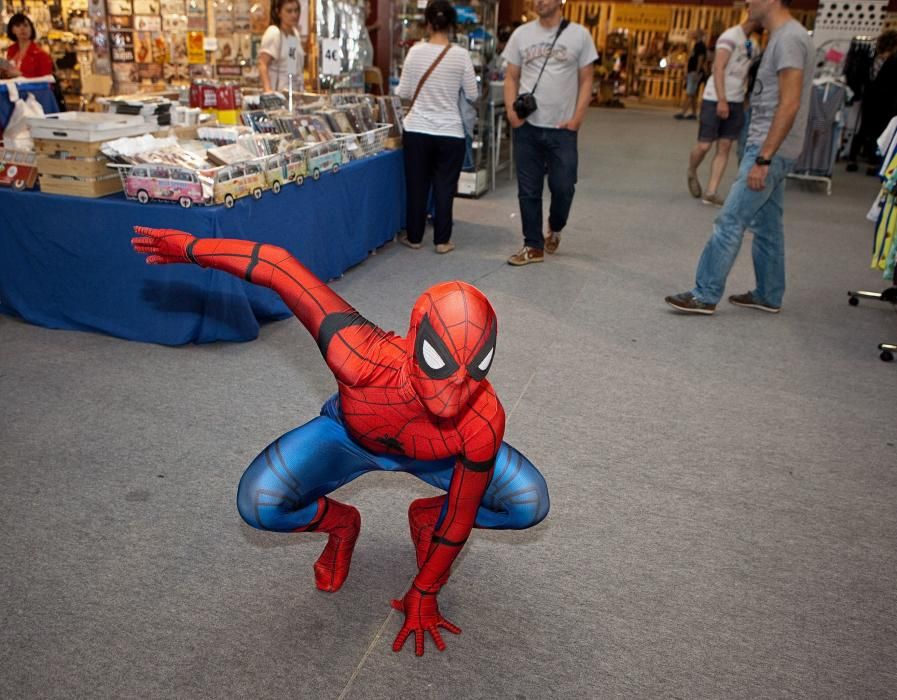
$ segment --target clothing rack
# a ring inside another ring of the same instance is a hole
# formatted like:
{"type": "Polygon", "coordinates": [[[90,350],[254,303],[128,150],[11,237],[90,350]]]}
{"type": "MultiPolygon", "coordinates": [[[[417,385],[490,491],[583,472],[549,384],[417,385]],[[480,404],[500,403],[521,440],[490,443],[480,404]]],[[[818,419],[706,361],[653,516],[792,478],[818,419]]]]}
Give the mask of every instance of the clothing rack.
{"type": "Polygon", "coordinates": [[[850,153],[854,138],[860,129],[861,121],[861,105],[866,88],[870,81],[876,53],[876,39],[874,34],[865,36],[854,36],[851,40],[844,60],[842,73],[846,82],[853,92],[852,98],[848,103],[850,109],[845,120],[842,147],[842,155],[846,156],[850,153]]]}
{"type": "MultiPolygon", "coordinates": [[[[891,303],[897,312],[897,117],[895,117],[878,140],[879,149],[886,155],[880,173],[884,181],[882,188],[867,218],[876,222],[873,249],[872,268],[884,270],[884,277],[892,282],[892,286],[879,293],[864,291],[848,291],[849,305],[858,306],[860,299],[869,299],[891,303]]],[[[880,360],[888,362],[893,361],[897,346],[893,343],[879,343],[880,360]]]]}
{"type": "Polygon", "coordinates": [[[855,64],[857,55],[865,55],[872,40],[865,37],[854,37],[849,40],[843,36],[827,40],[817,46],[813,86],[810,96],[810,104],[803,151],[797,160],[793,171],[787,175],[788,179],[825,183],[827,195],[831,195],[834,166],[840,152],[846,124],[847,105],[851,103],[855,94],[845,77],[847,66],[855,64]]]}
{"type": "Polygon", "coordinates": [[[844,119],[844,110],[852,92],[843,80],[830,74],[824,74],[815,79],[810,96],[810,104],[803,151],[796,161],[794,170],[786,176],[790,179],[825,183],[827,195],[831,195],[834,165],[838,155],[844,119]]]}

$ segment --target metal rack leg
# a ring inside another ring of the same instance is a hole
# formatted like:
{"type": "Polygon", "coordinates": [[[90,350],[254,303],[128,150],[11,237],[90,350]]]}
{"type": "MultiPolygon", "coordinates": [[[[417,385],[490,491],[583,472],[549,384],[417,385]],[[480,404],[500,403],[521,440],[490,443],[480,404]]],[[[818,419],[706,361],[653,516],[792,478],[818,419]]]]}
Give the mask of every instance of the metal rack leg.
{"type": "MultiPolygon", "coordinates": [[[[887,289],[880,293],[863,291],[848,291],[849,300],[849,304],[853,306],[858,306],[860,298],[882,301],[897,304],[897,285],[887,289]]],[[[894,353],[897,352],[897,345],[886,343],[881,343],[877,346],[880,351],[880,359],[886,362],[890,362],[894,360],[894,353]]]]}
{"type": "Polygon", "coordinates": [[[892,287],[881,292],[855,291],[848,291],[849,300],[849,304],[853,306],[858,306],[860,298],[893,303],[897,303],[897,287],[892,287]]]}

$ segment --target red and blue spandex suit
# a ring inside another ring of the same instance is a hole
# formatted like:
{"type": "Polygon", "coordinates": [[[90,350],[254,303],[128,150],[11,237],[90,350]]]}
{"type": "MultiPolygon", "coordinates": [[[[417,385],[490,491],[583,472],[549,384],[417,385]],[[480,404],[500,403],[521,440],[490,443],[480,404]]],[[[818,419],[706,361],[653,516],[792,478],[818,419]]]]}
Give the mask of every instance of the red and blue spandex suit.
{"type": "Polygon", "coordinates": [[[446,648],[438,629],[461,632],[438,612],[437,596],[472,528],[523,529],[535,525],[547,515],[549,502],[545,479],[524,456],[502,441],[505,423],[504,410],[486,377],[494,357],[497,331],[496,316],[486,297],[474,287],[459,281],[436,284],[421,295],[413,308],[407,338],[383,331],[361,315],[281,247],[239,240],[199,239],[181,231],[136,228],[132,246],[152,264],[189,262],[221,270],[275,290],[314,337],[338,384],[338,393],[325,403],[320,416],[275,440],[249,465],[240,482],[237,499],[240,514],[251,527],[282,532],[327,532],[330,538],[314,567],[317,588],[336,592],[346,579],[361,520],[357,509],[326,496],[367,471],[406,471],[447,493],[411,502],[409,521],[419,569],[409,591],[392,606],[405,613],[405,620],[392,648],[399,652],[410,633],[415,633],[416,654],[423,655],[425,631],[430,633],[439,650],[446,648]]]}

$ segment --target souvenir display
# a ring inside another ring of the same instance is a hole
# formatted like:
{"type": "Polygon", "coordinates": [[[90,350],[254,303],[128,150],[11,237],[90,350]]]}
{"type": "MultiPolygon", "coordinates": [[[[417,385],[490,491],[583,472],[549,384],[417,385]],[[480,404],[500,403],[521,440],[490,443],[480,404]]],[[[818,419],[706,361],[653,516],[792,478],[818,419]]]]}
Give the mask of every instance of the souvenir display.
{"type": "MultiPolygon", "coordinates": [[[[14,162],[4,154],[2,176],[14,187],[28,187],[34,181],[20,176],[32,165],[40,178],[42,191],[97,197],[118,191],[140,203],[165,202],[186,207],[221,204],[231,208],[240,197],[260,198],[265,190],[278,194],[285,185],[319,179],[324,173],[337,173],[346,163],[381,152],[391,125],[378,123],[375,116],[383,111],[372,96],[296,94],[294,110],[289,110],[281,95],[252,96],[256,108],[243,108],[241,90],[236,82],[199,79],[181,97],[189,97],[190,107],[175,103],[173,96],[134,93],[96,99],[95,105],[104,112],[73,112],[50,116],[32,126],[41,155],[31,163],[28,158],[14,162]],[[193,126],[182,138],[156,135],[173,124],[193,126]],[[198,123],[203,110],[219,120],[213,127],[198,123]],[[232,113],[234,123],[227,124],[226,112],[232,113]]],[[[165,65],[148,59],[170,46],[152,31],[114,31],[113,38],[114,58],[113,70],[120,83],[136,87],[142,81],[161,79],[165,65]]],[[[151,15],[119,15],[135,19],[153,29],[157,24],[142,20],[151,15]]]]}
{"type": "Polygon", "coordinates": [[[34,153],[14,149],[0,148],[0,187],[11,187],[17,190],[31,189],[38,179],[37,157],[34,153]]]}

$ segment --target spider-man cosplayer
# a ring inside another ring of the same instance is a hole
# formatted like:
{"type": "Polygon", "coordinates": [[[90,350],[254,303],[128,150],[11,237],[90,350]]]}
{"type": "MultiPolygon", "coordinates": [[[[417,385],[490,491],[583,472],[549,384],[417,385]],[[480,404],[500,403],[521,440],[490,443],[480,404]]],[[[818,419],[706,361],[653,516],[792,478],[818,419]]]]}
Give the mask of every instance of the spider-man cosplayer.
{"type": "Polygon", "coordinates": [[[424,653],[424,630],[430,633],[439,651],[445,649],[439,627],[459,635],[460,629],[441,616],[436,597],[473,528],[524,529],[539,523],[547,514],[550,502],[544,478],[524,456],[502,441],[505,424],[504,410],[486,376],[494,358],[497,330],[495,312],[481,291],[461,281],[436,284],[415,302],[406,339],[384,331],[366,319],[282,248],[241,240],[199,239],[181,231],[135,227],[134,250],[148,255],[147,264],[190,263],[227,272],[276,291],[312,335],[338,383],[338,392],[324,404],[320,416],[275,440],[250,465],[240,481],[237,498],[238,511],[248,524],[259,529],[286,532],[327,532],[330,538],[313,568],[318,589],[336,592],[346,579],[361,520],[358,509],[327,497],[332,491],[371,470],[405,471],[448,493],[413,501],[409,509],[409,522],[419,570],[408,592],[392,606],[406,615],[392,648],[398,652],[413,631],[417,656],[424,653]]]}

